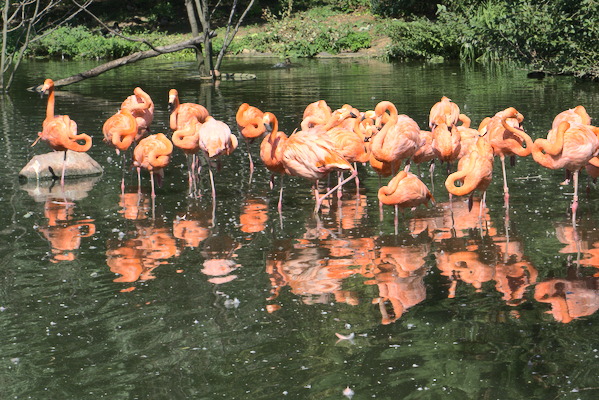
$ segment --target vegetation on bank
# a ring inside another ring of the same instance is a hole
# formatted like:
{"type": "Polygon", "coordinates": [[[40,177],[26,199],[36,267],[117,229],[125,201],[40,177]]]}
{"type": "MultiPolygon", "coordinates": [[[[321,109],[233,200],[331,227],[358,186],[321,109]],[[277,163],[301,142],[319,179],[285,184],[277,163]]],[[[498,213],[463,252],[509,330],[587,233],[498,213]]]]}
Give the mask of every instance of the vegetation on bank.
{"type": "MultiPolygon", "coordinates": [[[[434,1],[386,0],[344,0],[313,1],[288,0],[277,3],[278,7],[262,8],[262,15],[254,15],[254,24],[246,25],[237,35],[228,50],[229,54],[252,53],[271,53],[284,57],[312,57],[323,52],[334,54],[354,52],[400,60],[460,60],[466,62],[514,62],[535,70],[599,79],[599,26],[596,22],[599,15],[599,3],[595,0],[515,0],[456,0],[434,1]],[[386,38],[389,43],[377,52],[365,51],[386,38]]],[[[36,43],[28,51],[31,56],[50,57],[103,59],[120,57],[136,51],[148,49],[146,45],[80,25],[61,28],[36,43]]],[[[145,31],[141,30],[124,30],[124,34],[146,39],[157,46],[181,41],[184,34],[145,31]]],[[[224,34],[217,29],[218,36],[212,42],[217,52],[224,34]]],[[[146,21],[155,23],[159,17],[155,14],[146,21]]],[[[190,49],[180,57],[194,57],[190,49]]],[[[162,2],[162,7],[168,7],[169,2],[162,2]]],[[[178,25],[186,24],[184,18],[178,25]]]]}

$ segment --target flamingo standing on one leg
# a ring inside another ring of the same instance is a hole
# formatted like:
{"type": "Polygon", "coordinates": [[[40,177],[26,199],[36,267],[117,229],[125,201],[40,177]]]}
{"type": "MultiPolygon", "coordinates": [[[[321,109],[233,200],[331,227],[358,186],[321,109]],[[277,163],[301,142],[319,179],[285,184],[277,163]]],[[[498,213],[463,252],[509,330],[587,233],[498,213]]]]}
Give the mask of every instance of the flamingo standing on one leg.
{"type": "Polygon", "coordinates": [[[64,187],[65,170],[66,164],[67,150],[71,150],[79,152],[84,152],[90,149],[92,144],[92,140],[90,136],[86,134],[77,134],[77,124],[67,115],[54,115],[55,103],[54,83],[52,79],[46,79],[41,89],[42,93],[49,93],[46,111],[46,117],[43,123],[43,131],[38,133],[38,138],[33,145],[39,140],[45,141],[54,151],[65,151],[61,178],[61,186],[64,187]],[[83,145],[77,142],[83,140],[83,145]]]}
{"type": "Polygon", "coordinates": [[[149,132],[149,127],[153,120],[154,110],[154,104],[150,96],[139,87],[134,88],[134,94],[125,99],[121,105],[121,109],[128,109],[136,119],[138,131],[135,141],[137,142],[149,132]]]}
{"type": "Polygon", "coordinates": [[[121,187],[122,193],[124,193],[125,153],[134,141],[138,131],[137,121],[128,109],[122,109],[106,120],[102,129],[104,136],[104,141],[109,145],[116,149],[117,155],[121,152],[123,172],[121,187]]]}
{"type": "Polygon", "coordinates": [[[578,176],[579,170],[586,166],[592,158],[599,154],[599,140],[591,126],[574,122],[570,123],[563,120],[559,125],[556,131],[553,128],[549,133],[547,139],[537,139],[532,147],[532,154],[535,161],[546,168],[553,169],[565,168],[573,173],[574,179],[574,196],[571,208],[574,216],[578,206],[578,176]]]}
{"type": "Polygon", "coordinates": [[[209,115],[199,129],[199,145],[208,160],[208,166],[212,190],[213,208],[215,207],[216,201],[216,195],[213,174],[210,165],[210,159],[216,159],[222,155],[229,155],[237,148],[238,142],[236,136],[232,134],[229,126],[225,123],[215,119],[209,115]]]}
{"type": "Polygon", "coordinates": [[[469,202],[469,209],[472,205],[472,194],[476,189],[483,193],[483,197],[480,203],[479,215],[479,219],[482,219],[482,212],[484,208],[486,195],[486,191],[491,181],[493,168],[493,150],[486,133],[477,139],[476,146],[465,156],[458,161],[458,170],[448,176],[445,182],[445,186],[450,193],[457,196],[461,196],[471,194],[469,202]],[[456,181],[463,181],[462,185],[458,187],[455,184],[456,181]]]}
{"type": "Polygon", "coordinates": [[[254,169],[254,164],[251,156],[250,145],[256,139],[262,136],[266,131],[263,120],[264,114],[258,107],[251,106],[247,103],[240,104],[240,106],[236,114],[236,120],[238,127],[240,133],[246,142],[250,168],[250,177],[252,176],[254,169]]]}
{"type": "Polygon", "coordinates": [[[434,199],[428,188],[416,175],[404,170],[400,172],[394,177],[389,182],[386,186],[381,187],[378,192],[378,199],[382,204],[395,206],[395,226],[397,227],[398,220],[397,211],[397,207],[406,208],[418,207],[421,204],[427,205],[430,200],[434,203],[434,199]]]}
{"type": "MultiPolygon", "coordinates": [[[[156,197],[154,183],[154,172],[158,173],[162,178],[163,170],[169,163],[173,149],[173,144],[162,132],[149,136],[141,140],[134,149],[134,166],[137,167],[138,177],[138,182],[140,182],[140,172],[141,168],[145,168],[150,172],[152,193],[151,195],[153,199],[156,197]]],[[[141,187],[139,186],[137,191],[141,192],[141,187]]]]}
{"type": "Polygon", "coordinates": [[[524,118],[514,107],[510,107],[497,113],[491,118],[485,118],[479,127],[479,131],[486,132],[490,135],[490,141],[494,154],[499,156],[501,161],[504,184],[504,197],[506,204],[509,198],[509,192],[505,164],[505,157],[518,155],[522,158],[531,154],[531,150],[530,146],[524,147],[523,143],[531,143],[531,139],[524,131],[520,125],[524,118]],[[518,130],[519,134],[516,134],[514,130],[518,130]]]}

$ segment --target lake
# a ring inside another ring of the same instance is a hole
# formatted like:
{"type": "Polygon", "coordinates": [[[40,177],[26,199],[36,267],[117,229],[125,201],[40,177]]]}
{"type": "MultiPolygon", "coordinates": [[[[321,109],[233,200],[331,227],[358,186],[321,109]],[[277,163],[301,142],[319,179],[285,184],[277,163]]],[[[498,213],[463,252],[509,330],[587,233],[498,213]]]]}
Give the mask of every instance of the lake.
{"type": "Polygon", "coordinates": [[[296,60],[292,69],[273,69],[276,59],[227,59],[222,72],[256,74],[256,80],[224,80],[213,86],[197,79],[193,63],[164,60],[146,60],[58,90],[56,114],[67,114],[95,141],[88,154],[105,168],[102,176],[59,184],[19,182],[17,174],[33,155],[50,151],[45,142],[32,146],[45,116],[46,99],[24,89],[48,78],[60,79],[95,66],[93,62],[27,62],[12,94],[0,99],[2,162],[0,166],[0,304],[1,348],[0,398],[63,399],[292,399],[440,399],[595,399],[599,394],[599,269],[599,191],[583,171],[580,180],[580,204],[574,222],[571,215],[572,185],[562,185],[565,171],[543,169],[528,156],[507,169],[510,191],[509,206],[504,206],[501,164],[497,160],[482,219],[478,219],[479,196],[469,213],[466,198],[450,198],[444,186],[446,165],[437,165],[432,185],[426,165],[411,167],[432,190],[437,204],[401,212],[395,225],[393,207],[385,207],[381,218],[377,197],[379,178],[368,166],[359,166],[360,190],[351,182],[344,187],[342,199],[326,200],[318,217],[313,214],[314,201],[308,180],[286,178],[282,212],[277,213],[278,187],[269,189],[270,174],[260,162],[257,142],[250,148],[257,167],[250,181],[245,142],[215,170],[217,200],[213,212],[208,177],[201,178],[201,198],[189,198],[185,155],[176,148],[154,202],[151,198],[149,174],[142,173],[142,194],[138,196],[135,170],[125,171],[125,193],[121,193],[121,159],[102,140],[102,125],[138,85],[151,95],[156,106],[152,131],[170,135],[167,106],[169,89],[177,87],[182,102],[200,103],[237,133],[234,113],[243,101],[275,114],[287,135],[297,129],[306,105],[322,98],[334,109],[348,103],[363,112],[388,99],[425,129],[431,107],[445,95],[452,99],[477,127],[482,119],[513,105],[525,116],[523,127],[532,138],[545,137],[556,114],[582,104],[592,117],[599,118],[599,84],[567,77],[527,78],[525,70],[444,64],[411,64],[349,59],[296,60]]]}

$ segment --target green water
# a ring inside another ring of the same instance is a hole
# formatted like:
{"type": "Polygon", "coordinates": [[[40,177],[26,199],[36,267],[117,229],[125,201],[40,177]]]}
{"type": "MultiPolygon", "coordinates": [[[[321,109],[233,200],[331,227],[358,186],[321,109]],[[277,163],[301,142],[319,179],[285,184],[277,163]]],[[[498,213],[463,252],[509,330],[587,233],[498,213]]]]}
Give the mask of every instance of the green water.
{"type": "Polygon", "coordinates": [[[599,118],[599,85],[563,76],[531,81],[522,70],[344,60],[300,61],[294,69],[271,69],[276,60],[241,59],[228,61],[223,71],[256,73],[256,81],[222,81],[216,88],[195,79],[192,64],[147,60],[62,89],[57,96],[57,114],[69,114],[95,141],[89,154],[106,169],[101,177],[75,183],[76,194],[65,196],[59,187],[21,186],[16,175],[33,155],[49,151],[44,142],[30,148],[44,120],[46,100],[22,88],[81,72],[94,63],[26,63],[15,93],[1,99],[0,234],[0,398],[63,399],[281,399],[344,399],[343,390],[349,386],[355,393],[353,398],[588,399],[598,398],[599,348],[598,338],[599,273],[599,193],[592,185],[586,195],[586,174],[581,175],[581,201],[574,227],[569,210],[573,188],[562,184],[564,172],[544,170],[529,157],[508,168],[511,195],[508,209],[504,207],[500,165],[497,161],[482,224],[478,220],[478,199],[470,214],[464,199],[454,198],[452,207],[444,187],[445,166],[437,166],[432,187],[426,165],[421,168],[422,180],[433,189],[437,205],[404,212],[395,227],[392,208],[385,209],[381,222],[376,197],[378,177],[366,167],[360,168],[361,188],[358,196],[353,183],[348,184],[340,202],[326,203],[319,217],[314,216],[309,182],[287,178],[282,213],[277,213],[277,190],[269,190],[269,174],[260,162],[256,143],[251,150],[257,165],[250,185],[245,143],[224,161],[216,176],[217,201],[213,217],[209,183],[204,176],[201,199],[187,198],[186,159],[176,150],[152,205],[148,175],[142,175],[143,196],[138,197],[135,172],[126,172],[126,193],[122,196],[120,159],[102,141],[101,126],[137,85],[145,89],[157,104],[152,131],[168,133],[168,89],[177,87],[182,101],[204,104],[215,117],[235,127],[235,112],[243,101],[276,114],[284,133],[297,129],[306,104],[324,98],[333,109],[348,103],[361,110],[373,109],[380,100],[390,100],[425,129],[430,107],[446,94],[477,124],[485,117],[512,105],[525,116],[524,129],[534,138],[545,136],[555,114],[582,103],[592,117],[599,118]],[[336,334],[354,336],[341,341],[336,334]],[[75,204],[65,208],[64,197],[75,204]]]}

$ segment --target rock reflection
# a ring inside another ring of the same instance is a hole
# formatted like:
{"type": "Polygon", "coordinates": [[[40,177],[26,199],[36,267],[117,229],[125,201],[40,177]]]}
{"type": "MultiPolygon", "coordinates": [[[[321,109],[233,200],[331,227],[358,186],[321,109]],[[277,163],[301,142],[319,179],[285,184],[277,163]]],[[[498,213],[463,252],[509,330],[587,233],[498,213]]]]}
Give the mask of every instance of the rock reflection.
{"type": "Polygon", "coordinates": [[[39,226],[38,230],[51,245],[51,261],[55,263],[62,261],[72,261],[76,259],[75,251],[81,247],[81,238],[94,235],[96,228],[93,219],[89,219],[73,220],[73,216],[75,207],[73,203],[65,202],[64,199],[57,199],[49,197],[45,202],[44,207],[44,214],[48,221],[46,226],[39,226]]]}

